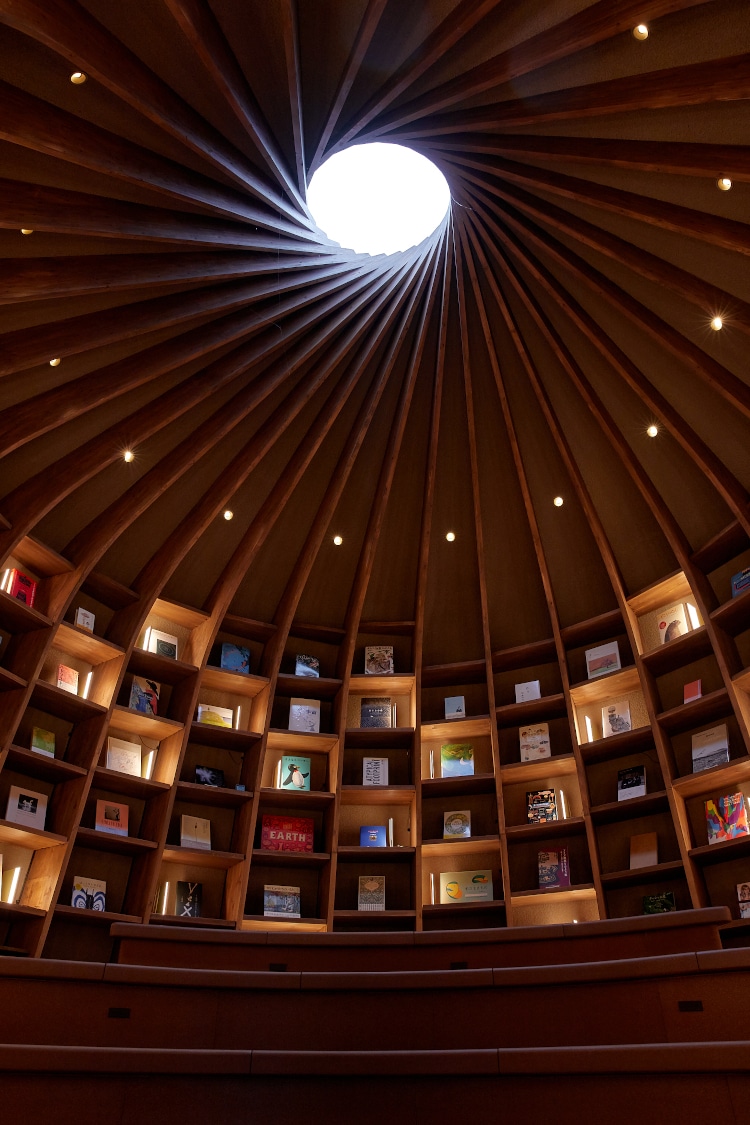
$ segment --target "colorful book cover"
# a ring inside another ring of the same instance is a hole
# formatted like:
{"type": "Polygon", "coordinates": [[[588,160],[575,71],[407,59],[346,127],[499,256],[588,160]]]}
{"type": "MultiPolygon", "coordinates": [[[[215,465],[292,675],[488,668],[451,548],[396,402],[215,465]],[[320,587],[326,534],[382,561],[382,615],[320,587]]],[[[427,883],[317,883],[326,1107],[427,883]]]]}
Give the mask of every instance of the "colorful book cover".
{"type": "Polygon", "coordinates": [[[444,702],[445,718],[465,717],[465,696],[453,696],[451,697],[446,697],[444,702]]]}
{"type": "Polygon", "coordinates": [[[296,791],[310,791],[311,758],[301,755],[286,755],[281,757],[278,788],[296,791]]]}
{"type": "Polygon", "coordinates": [[[359,842],[361,847],[387,847],[387,840],[386,827],[378,825],[360,826],[360,838],[359,842]]]}
{"type": "Polygon", "coordinates": [[[180,842],[182,847],[204,850],[211,850],[211,820],[190,815],[182,814],[180,824],[180,842]]]}
{"type": "Polygon", "coordinates": [[[95,826],[97,830],[123,836],[128,836],[129,805],[100,799],[96,803],[96,813],[95,826]]]}
{"type": "Polygon", "coordinates": [[[358,911],[372,912],[385,910],[385,876],[370,875],[358,877],[358,911]]]}
{"type": "Polygon", "coordinates": [[[602,707],[602,731],[605,738],[624,733],[632,729],[630,708],[628,700],[624,699],[607,704],[602,707]]]}
{"type": "Polygon", "coordinates": [[[285,919],[301,917],[300,906],[301,892],[299,887],[276,885],[265,885],[263,897],[264,905],[264,917],[285,919]]]}
{"type": "Polygon", "coordinates": [[[138,777],[142,777],[142,748],[140,744],[132,743],[125,740],[110,736],[107,741],[106,768],[118,772],[138,777]]]}
{"type": "Polygon", "coordinates": [[[89,611],[82,607],[77,607],[75,613],[75,624],[80,628],[84,629],[89,632],[93,633],[95,625],[95,616],[93,612],[89,611]]]}
{"type": "Polygon", "coordinates": [[[668,643],[680,636],[685,635],[689,630],[688,618],[685,604],[679,603],[663,611],[660,615],[658,626],[658,631],[661,644],[668,643]]]}
{"type": "Polygon", "coordinates": [[[153,680],[145,677],[134,676],[132,681],[128,707],[132,710],[149,715],[157,716],[158,712],[160,685],[153,680]]]}
{"type": "Polygon", "coordinates": [[[388,758],[382,757],[363,757],[363,785],[368,786],[388,786],[389,780],[389,762],[388,758]]]}
{"type": "Polygon", "coordinates": [[[540,889],[565,888],[570,887],[571,882],[568,853],[568,848],[562,847],[554,851],[539,851],[538,856],[538,876],[540,889]]]}
{"type": "Polygon", "coordinates": [[[675,897],[673,892],[663,892],[658,894],[643,896],[642,900],[643,914],[655,914],[677,911],[675,897]]]}
{"type": "Polygon", "coordinates": [[[522,762],[528,762],[551,757],[551,746],[549,734],[549,727],[547,723],[537,723],[519,727],[520,757],[522,762]]]}
{"type": "Polygon", "coordinates": [[[176,887],[175,913],[178,917],[193,918],[201,917],[202,909],[202,883],[187,881],[177,881],[176,887]]]}
{"type": "Polygon", "coordinates": [[[362,697],[360,705],[360,727],[368,729],[383,729],[392,727],[393,715],[392,700],[388,697],[362,697]]]}
{"type": "Polygon", "coordinates": [[[617,777],[617,801],[622,801],[646,795],[646,774],[645,765],[639,765],[619,770],[617,777]]]}
{"type": "Polygon", "coordinates": [[[14,598],[25,603],[30,607],[33,606],[37,588],[37,582],[15,568],[8,568],[4,573],[0,588],[14,598]]]}
{"type": "Polygon", "coordinates": [[[393,646],[383,645],[376,645],[365,647],[365,674],[377,675],[390,674],[394,673],[394,653],[393,646]]]}
{"type": "Polygon", "coordinates": [[[587,670],[587,675],[589,679],[603,675],[621,668],[618,642],[614,641],[585,651],[585,655],[587,670]]]}
{"type": "Polygon", "coordinates": [[[451,871],[440,873],[440,904],[459,904],[468,905],[474,902],[492,901],[493,897],[493,882],[491,870],[483,870],[451,871]]]}
{"type": "Polygon", "coordinates": [[[441,770],[441,777],[449,777],[468,776],[474,774],[474,749],[471,743],[447,743],[442,745],[440,750],[441,770]]]}
{"type": "Polygon", "coordinates": [[[750,919],[750,882],[745,882],[736,885],[739,906],[740,918],[745,919],[750,919]]]}
{"type": "Polygon", "coordinates": [[[558,819],[556,796],[554,788],[536,791],[527,791],[527,819],[529,823],[547,823],[558,819]]]}
{"type": "Polygon", "coordinates": [[[736,597],[750,588],[750,568],[746,568],[731,577],[731,589],[732,597],[736,597]]]}
{"type": "Polygon", "coordinates": [[[443,838],[448,839],[471,838],[471,814],[470,810],[453,810],[444,812],[443,838]]]}
{"type": "Polygon", "coordinates": [[[220,657],[220,667],[225,670],[243,674],[249,674],[250,670],[251,658],[250,649],[230,643],[222,643],[220,657]]]}
{"type": "Polygon", "coordinates": [[[178,637],[158,630],[150,626],[146,631],[145,640],[145,650],[170,659],[176,659],[178,654],[178,637]]]}
{"type": "Polygon", "coordinates": [[[200,765],[196,765],[194,775],[195,783],[207,786],[220,788],[224,787],[225,778],[224,771],[217,768],[200,765]]]}
{"type": "Polygon", "coordinates": [[[319,733],[320,729],[321,709],[320,701],[303,698],[292,698],[290,702],[289,725],[288,729],[308,733],[319,733]]]}
{"type": "Polygon", "coordinates": [[[72,694],[78,694],[79,673],[77,669],[61,664],[57,668],[57,687],[62,689],[72,694]]]}
{"type": "Polygon", "coordinates": [[[683,702],[688,703],[693,701],[702,697],[702,685],[701,678],[684,684],[683,695],[683,702]]]}
{"type": "Polygon", "coordinates": [[[73,907],[104,912],[106,908],[106,882],[104,881],[81,876],[74,876],[71,901],[73,907]]]}
{"type": "Polygon", "coordinates": [[[720,797],[716,799],[710,799],[704,802],[709,844],[713,844],[725,841],[748,834],[748,820],[744,794],[740,792],[720,797]]]}
{"type": "Polygon", "coordinates": [[[311,818],[265,815],[262,817],[261,840],[261,848],[270,851],[303,852],[314,852],[314,822],[311,818]]]}
{"type": "Polygon", "coordinates": [[[30,746],[36,752],[51,757],[55,757],[55,733],[51,732],[38,727],[33,727],[30,746]]]}
{"type": "Polygon", "coordinates": [[[197,720],[199,724],[210,725],[229,729],[233,729],[234,717],[234,713],[233,709],[219,706],[214,704],[199,704],[197,710],[197,720]]]}
{"type": "Polygon", "coordinates": [[[48,795],[15,785],[11,785],[9,791],[6,814],[6,820],[32,827],[40,830],[44,830],[48,800],[48,795]]]}
{"type": "Polygon", "coordinates": [[[541,686],[539,680],[536,680],[515,684],[515,703],[521,703],[536,700],[541,698],[541,686]]]}
{"type": "Polygon", "coordinates": [[[723,723],[692,735],[691,740],[691,752],[693,773],[700,772],[729,762],[728,733],[727,724],[723,723]]]}
{"type": "Polygon", "coordinates": [[[307,677],[319,678],[320,674],[320,667],[319,660],[314,656],[303,654],[297,654],[295,657],[295,675],[307,677]]]}

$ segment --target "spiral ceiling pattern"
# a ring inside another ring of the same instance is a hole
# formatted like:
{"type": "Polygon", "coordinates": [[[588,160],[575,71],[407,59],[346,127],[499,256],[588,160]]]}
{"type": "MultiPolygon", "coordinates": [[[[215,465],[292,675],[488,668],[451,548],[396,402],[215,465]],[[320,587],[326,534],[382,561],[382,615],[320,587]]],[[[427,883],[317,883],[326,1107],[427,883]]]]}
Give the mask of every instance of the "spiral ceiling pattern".
{"type": "Polygon", "coordinates": [[[750,25],[745,0],[220,0],[0,0],[0,180],[3,557],[30,534],[73,563],[58,593],[57,613],[80,583],[110,580],[132,590],[143,605],[157,596],[266,623],[304,622],[337,635],[363,621],[396,635],[417,625],[417,661],[428,667],[532,643],[616,608],[623,598],[682,568],[711,610],[718,598],[705,574],[748,547],[748,436],[750,25]],[[305,205],[305,182],[329,153],[376,139],[407,144],[436,162],[450,184],[453,205],[444,225],[418,248],[378,258],[342,250],[318,231],[305,205]]]}

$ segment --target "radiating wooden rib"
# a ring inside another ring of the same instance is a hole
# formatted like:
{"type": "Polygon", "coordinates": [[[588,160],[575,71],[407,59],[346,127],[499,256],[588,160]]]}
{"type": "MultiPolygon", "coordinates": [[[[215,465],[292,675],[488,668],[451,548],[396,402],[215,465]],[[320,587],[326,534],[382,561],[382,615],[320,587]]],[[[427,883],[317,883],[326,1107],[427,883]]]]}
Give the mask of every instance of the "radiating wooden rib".
{"type": "MultiPolygon", "coordinates": [[[[704,4],[705,0],[600,0],[582,11],[445,83],[412,102],[400,107],[390,115],[371,124],[367,132],[374,135],[384,130],[394,131],[479,96],[561,59],[568,59],[596,44],[628,31],[638,23],[704,4]]],[[[524,104],[548,107],[559,99],[563,106],[568,91],[557,91],[549,95],[540,95],[493,107],[504,124],[511,124],[503,116],[506,107],[512,105],[517,113],[522,113],[524,104]]],[[[468,132],[476,128],[475,120],[488,118],[488,110],[461,110],[468,132]]],[[[654,76],[639,75],[632,81],[639,84],[641,97],[654,76]]],[[[457,115],[445,115],[440,121],[450,120],[457,115]]],[[[592,91],[603,83],[584,88],[592,91]]]]}
{"type": "Polygon", "coordinates": [[[312,177],[325,155],[327,146],[338,121],[384,10],[388,0],[368,0],[355,40],[350,52],[331,107],[328,112],[325,124],[312,158],[308,165],[308,176],[312,177]]]}
{"type": "Polygon", "coordinates": [[[248,197],[200,174],[67,113],[6,83],[0,82],[0,100],[4,108],[0,121],[0,138],[21,146],[166,196],[179,203],[197,204],[212,213],[248,222],[308,241],[318,241],[314,232],[281,218],[271,209],[251,205],[248,197]]]}
{"type": "Polygon", "coordinates": [[[271,294],[277,297],[288,292],[301,293],[306,286],[352,273],[355,264],[349,260],[334,266],[324,265],[285,275],[283,270],[272,279],[266,282],[228,284],[130,304],[46,324],[43,335],[22,329],[0,335],[0,376],[45,363],[51,356],[69,357],[126,339],[131,339],[162,329],[180,326],[184,329],[197,319],[209,316],[225,316],[237,309],[249,307],[271,294]]]}
{"type": "Polygon", "coordinates": [[[306,193],[306,168],[299,51],[299,39],[296,0],[277,0],[280,18],[285,55],[289,100],[296,167],[297,184],[300,193],[306,193]]]}
{"type": "Polygon", "coordinates": [[[389,119],[368,131],[368,139],[374,139],[385,132],[392,134],[395,141],[470,132],[498,132],[511,127],[535,125],[553,121],[588,118],[653,109],[676,108],[717,102],[746,100],[750,95],[750,57],[737,56],[643,75],[629,76],[475,109],[458,111],[440,116],[415,115],[412,125],[389,119]]]}
{"type": "Polygon", "coordinates": [[[275,177],[301,210],[306,211],[306,204],[289,173],[285,160],[225,36],[209,5],[195,0],[164,0],[165,5],[174,18],[217,89],[243,128],[252,139],[261,157],[275,177]]]}
{"type": "Polygon", "coordinates": [[[238,150],[122,43],[80,5],[66,0],[14,0],[0,6],[0,20],[43,44],[66,59],[181,144],[197,154],[221,175],[230,178],[241,189],[270,204],[295,224],[308,221],[297,204],[275,190],[272,185],[261,178],[246,156],[238,150]]]}
{"type": "Polygon", "coordinates": [[[488,229],[541,285],[614,370],[662,422],[682,448],[711,482],[727,505],[740,519],[747,520],[747,498],[744,488],[732,475],[709,447],[677,412],[668,400],[649,382],[638,368],[606,334],[588,313],[562,287],[540,262],[529,254],[523,241],[519,241],[495,221],[478,195],[467,195],[467,199],[479,210],[488,229]]]}
{"type": "MultiPolygon", "coordinates": [[[[424,74],[429,68],[442,59],[446,52],[463,38],[489,13],[498,6],[501,0],[461,0],[454,9],[398,69],[394,74],[381,85],[378,91],[352,121],[348,122],[342,134],[336,138],[335,149],[342,148],[348,143],[424,74]]],[[[329,137],[335,126],[335,119],[329,122],[328,133],[329,137]]]]}

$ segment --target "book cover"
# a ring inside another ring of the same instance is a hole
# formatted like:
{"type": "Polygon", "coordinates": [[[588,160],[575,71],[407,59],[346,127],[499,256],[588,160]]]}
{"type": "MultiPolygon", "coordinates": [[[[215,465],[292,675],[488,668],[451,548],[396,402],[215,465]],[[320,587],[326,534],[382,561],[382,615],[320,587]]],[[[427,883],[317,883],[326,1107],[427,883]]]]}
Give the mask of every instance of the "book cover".
{"type": "Polygon", "coordinates": [[[362,697],[360,705],[360,727],[369,729],[376,728],[390,728],[392,724],[393,711],[391,698],[387,697],[362,697]]]}
{"type": "Polygon", "coordinates": [[[142,776],[142,749],[140,744],[133,743],[111,736],[107,740],[106,768],[118,772],[138,777],[142,776]]]}
{"type": "Polygon", "coordinates": [[[535,723],[519,728],[520,756],[522,762],[528,762],[551,757],[551,746],[549,734],[549,727],[547,723],[535,723]]]}
{"type": "Polygon", "coordinates": [[[451,697],[446,697],[444,702],[445,714],[446,719],[457,717],[465,717],[465,696],[453,696],[451,697]]]}
{"type": "Polygon", "coordinates": [[[444,816],[443,839],[471,838],[471,814],[470,810],[453,810],[444,812],[444,816]]]}
{"type": "Polygon", "coordinates": [[[745,882],[736,885],[739,907],[740,918],[745,919],[750,919],[750,882],[745,882]]]}
{"type": "Polygon", "coordinates": [[[158,712],[160,685],[153,680],[145,677],[133,676],[128,707],[132,710],[149,715],[157,716],[158,712]]]}
{"type": "Polygon", "coordinates": [[[48,800],[46,794],[40,793],[28,788],[15,785],[11,785],[9,791],[6,814],[6,820],[32,827],[40,830],[44,830],[48,800]]]}
{"type": "Polygon", "coordinates": [[[385,645],[375,645],[365,647],[365,674],[377,675],[390,674],[394,673],[394,653],[393,646],[385,645]]]}
{"type": "Polygon", "coordinates": [[[37,582],[16,568],[10,568],[5,570],[0,588],[14,598],[25,603],[30,607],[34,604],[37,587],[37,582]]]}
{"type": "Polygon", "coordinates": [[[311,758],[300,755],[286,755],[281,758],[278,778],[279,782],[277,788],[296,791],[310,791],[311,758]]]}
{"type": "Polygon", "coordinates": [[[264,885],[263,891],[264,917],[285,919],[301,917],[300,904],[301,892],[299,887],[276,885],[264,885]]]}
{"type": "Polygon", "coordinates": [[[692,768],[694,773],[703,771],[718,765],[729,763],[728,732],[727,724],[723,723],[692,735],[691,740],[691,746],[692,768]]]}
{"type": "Polygon", "coordinates": [[[95,614],[82,607],[77,607],[75,611],[75,624],[79,627],[93,633],[95,624],[95,614]]]}
{"type": "Polygon", "coordinates": [[[180,842],[182,847],[204,850],[211,850],[211,824],[210,820],[191,815],[181,814],[180,842]]]}
{"type": "Polygon", "coordinates": [[[262,818],[261,841],[261,848],[265,850],[293,852],[314,852],[314,822],[311,818],[265,815],[262,818]]]}
{"type": "Polygon", "coordinates": [[[558,819],[556,795],[554,788],[535,791],[527,791],[526,797],[527,803],[527,822],[532,823],[547,823],[558,819]]]}
{"type": "Polygon", "coordinates": [[[77,670],[66,665],[60,664],[57,668],[57,678],[56,683],[58,687],[72,694],[78,694],[79,674],[77,670]]]}
{"type": "Polygon", "coordinates": [[[180,917],[193,918],[201,917],[202,911],[202,883],[187,881],[177,881],[176,886],[175,914],[180,917]]]}
{"type": "Polygon", "coordinates": [[[750,588],[750,568],[746,568],[731,577],[731,591],[733,599],[750,588]]]}
{"type": "Polygon", "coordinates": [[[701,678],[684,684],[683,695],[683,702],[688,703],[702,697],[702,685],[701,678]]]}
{"type": "Polygon", "coordinates": [[[521,703],[534,700],[541,698],[541,688],[539,679],[521,683],[515,685],[515,703],[521,703]]]}
{"type": "Polygon", "coordinates": [[[617,780],[617,800],[622,801],[646,795],[646,774],[645,765],[636,765],[618,771],[617,780]]]}
{"type": "Polygon", "coordinates": [[[319,660],[314,656],[303,654],[297,654],[295,657],[295,675],[307,677],[319,678],[320,674],[320,667],[319,660]]]}
{"type": "Polygon", "coordinates": [[[378,825],[360,826],[360,837],[359,841],[360,847],[387,847],[387,842],[386,827],[378,825]]]}
{"type": "Polygon", "coordinates": [[[440,746],[441,777],[469,776],[474,774],[474,749],[471,743],[447,743],[440,746]]]}
{"type": "Polygon", "coordinates": [[[589,679],[603,675],[621,668],[618,642],[614,641],[585,651],[587,674],[589,679]]]}
{"type": "Polygon", "coordinates": [[[211,767],[200,765],[196,765],[194,773],[194,779],[195,783],[207,786],[223,788],[225,779],[223,770],[211,767]]]}
{"type": "Polygon", "coordinates": [[[643,914],[655,914],[676,911],[676,904],[675,897],[673,892],[663,892],[658,894],[643,896],[642,900],[643,908],[643,914]]]}
{"type": "Polygon", "coordinates": [[[250,670],[251,658],[250,649],[230,643],[222,643],[220,654],[220,667],[225,670],[241,674],[249,674],[250,670]]]}
{"type": "Polygon", "coordinates": [[[33,727],[31,738],[30,748],[36,752],[49,757],[55,757],[55,734],[42,728],[37,727],[33,727]]]}
{"type": "Polygon", "coordinates": [[[440,904],[463,904],[468,905],[474,902],[492,901],[493,897],[493,882],[491,870],[483,870],[451,871],[440,873],[440,904]]]}
{"type": "Polygon", "coordinates": [[[144,648],[148,651],[167,658],[176,659],[178,655],[178,639],[176,636],[163,632],[152,627],[148,627],[146,631],[144,648]]]}
{"type": "Polygon", "coordinates": [[[602,706],[602,723],[603,737],[609,737],[632,730],[629,702],[626,698],[602,706]]]}
{"type": "Polygon", "coordinates": [[[292,698],[290,701],[289,730],[312,733],[319,733],[320,729],[321,709],[320,701],[303,698],[292,698]]]}
{"type": "Polygon", "coordinates": [[[128,836],[129,805],[117,802],[99,799],[96,803],[96,811],[95,828],[100,831],[123,836],[128,836]]]}
{"type": "Polygon", "coordinates": [[[358,911],[385,911],[385,876],[369,875],[367,876],[359,876],[358,883],[358,911]]]}
{"type": "Polygon", "coordinates": [[[363,779],[362,784],[366,786],[388,786],[389,780],[389,762],[388,758],[382,757],[363,757],[363,779]]]}
{"type": "Polygon", "coordinates": [[[106,882],[83,876],[73,876],[73,882],[71,902],[73,907],[104,912],[106,908],[106,882]]]}
{"type": "Polygon", "coordinates": [[[708,839],[710,845],[748,834],[748,821],[744,793],[739,792],[714,799],[710,799],[704,802],[708,839]]]}
{"type": "Polygon", "coordinates": [[[653,866],[658,863],[658,840],[656,831],[633,835],[630,839],[630,869],[632,870],[644,867],[653,866]]]}
{"type": "Polygon", "coordinates": [[[678,603],[661,612],[658,624],[658,631],[661,645],[667,643],[685,634],[689,631],[688,617],[685,603],[678,603]]]}
{"type": "Polygon", "coordinates": [[[197,722],[201,724],[215,726],[229,729],[233,729],[234,717],[234,713],[233,709],[219,706],[214,704],[199,704],[197,710],[197,722]]]}
{"type": "Polygon", "coordinates": [[[554,851],[539,851],[538,856],[538,883],[540,889],[565,888],[570,887],[571,882],[568,853],[568,848],[562,847],[554,851]]]}

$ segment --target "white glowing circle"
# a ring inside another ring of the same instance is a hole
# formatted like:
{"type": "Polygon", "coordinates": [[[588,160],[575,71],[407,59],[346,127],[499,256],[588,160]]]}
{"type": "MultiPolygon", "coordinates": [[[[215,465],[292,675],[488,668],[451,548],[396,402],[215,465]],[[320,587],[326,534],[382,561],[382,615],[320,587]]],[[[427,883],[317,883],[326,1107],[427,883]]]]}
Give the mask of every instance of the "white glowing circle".
{"type": "Polygon", "coordinates": [[[653,438],[657,436],[659,432],[658,428],[656,424],[650,424],[647,429],[647,435],[653,438]]]}
{"type": "Polygon", "coordinates": [[[330,157],[313,175],[307,190],[307,201],[317,225],[331,240],[349,249],[370,254],[389,254],[417,245],[436,230],[445,217],[450,204],[450,190],[444,176],[430,160],[409,148],[399,145],[379,142],[351,147],[330,157]]]}

